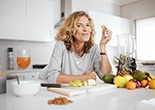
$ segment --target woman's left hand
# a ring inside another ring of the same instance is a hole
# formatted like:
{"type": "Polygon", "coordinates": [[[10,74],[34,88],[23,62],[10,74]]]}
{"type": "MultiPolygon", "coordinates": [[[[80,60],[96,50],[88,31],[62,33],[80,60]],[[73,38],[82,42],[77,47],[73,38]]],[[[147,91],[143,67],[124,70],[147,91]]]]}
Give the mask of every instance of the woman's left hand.
{"type": "Polygon", "coordinates": [[[102,33],[102,37],[100,41],[100,46],[104,46],[105,47],[107,43],[111,40],[112,36],[112,31],[106,27],[105,31],[103,28],[102,33]]]}

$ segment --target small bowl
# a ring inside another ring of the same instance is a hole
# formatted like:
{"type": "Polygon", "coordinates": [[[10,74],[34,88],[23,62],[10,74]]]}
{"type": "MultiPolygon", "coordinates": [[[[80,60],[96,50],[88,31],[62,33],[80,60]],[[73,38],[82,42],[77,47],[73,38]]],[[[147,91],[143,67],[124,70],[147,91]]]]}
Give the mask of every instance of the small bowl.
{"type": "Polygon", "coordinates": [[[24,81],[20,81],[20,83],[19,85],[17,81],[13,82],[12,83],[12,91],[15,95],[20,97],[27,96],[33,96],[37,94],[39,92],[40,88],[40,83],[36,81],[26,80],[24,81]]]}

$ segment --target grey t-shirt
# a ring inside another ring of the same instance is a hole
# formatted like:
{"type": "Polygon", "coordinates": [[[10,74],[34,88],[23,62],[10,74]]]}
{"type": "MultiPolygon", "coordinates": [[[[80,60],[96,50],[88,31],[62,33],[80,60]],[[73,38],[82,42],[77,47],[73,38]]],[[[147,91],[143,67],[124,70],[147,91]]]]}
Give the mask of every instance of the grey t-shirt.
{"type": "Polygon", "coordinates": [[[95,71],[100,79],[104,76],[104,73],[100,70],[101,58],[99,48],[100,47],[96,44],[94,44],[90,50],[90,52],[89,53],[85,53],[82,57],[80,57],[74,52],[69,52],[66,48],[63,41],[56,41],[55,46],[54,46],[50,61],[47,67],[46,66],[41,74],[41,76],[42,78],[47,80],[52,83],[56,83],[56,80],[58,76],[60,73],[74,75],[81,75],[85,73],[86,71],[91,70],[95,71]]]}

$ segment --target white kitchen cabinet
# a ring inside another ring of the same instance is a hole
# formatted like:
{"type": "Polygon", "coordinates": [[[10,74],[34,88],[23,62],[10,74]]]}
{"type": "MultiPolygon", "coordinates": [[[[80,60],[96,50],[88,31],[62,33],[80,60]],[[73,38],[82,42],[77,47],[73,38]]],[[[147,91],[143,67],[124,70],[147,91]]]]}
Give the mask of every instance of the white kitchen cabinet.
{"type": "Polygon", "coordinates": [[[54,16],[53,17],[54,9],[54,4],[52,0],[27,0],[27,11],[26,24],[27,28],[26,33],[26,40],[37,41],[52,41],[54,28],[53,22],[54,16]]]}
{"type": "Polygon", "coordinates": [[[26,27],[25,21],[26,19],[26,7],[25,2],[27,1],[23,0],[0,0],[0,39],[13,39],[24,40],[25,38],[25,37],[26,31],[25,33],[26,27]]]}
{"type": "Polygon", "coordinates": [[[20,40],[33,41],[38,41],[47,42],[52,41],[53,37],[53,30],[54,32],[53,21],[54,17],[53,15],[54,9],[54,5],[53,0],[0,0],[0,39],[20,40]]]}
{"type": "MultiPolygon", "coordinates": [[[[33,71],[29,70],[26,70],[25,73],[25,79],[38,79],[38,77],[40,73],[39,69],[38,71],[35,71],[31,70],[33,71]]],[[[15,71],[11,71],[7,72],[7,75],[10,76],[17,76],[21,79],[23,79],[23,75],[22,71],[16,70],[15,71]]]]}

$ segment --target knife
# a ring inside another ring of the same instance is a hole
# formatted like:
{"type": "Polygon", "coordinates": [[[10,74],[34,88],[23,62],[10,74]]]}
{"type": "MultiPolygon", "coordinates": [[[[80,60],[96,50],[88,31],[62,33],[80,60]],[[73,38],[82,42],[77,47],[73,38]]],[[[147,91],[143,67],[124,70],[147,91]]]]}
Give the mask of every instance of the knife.
{"type": "Polygon", "coordinates": [[[41,83],[41,86],[43,87],[47,87],[60,88],[61,86],[61,84],[55,84],[45,83],[41,83]]]}

